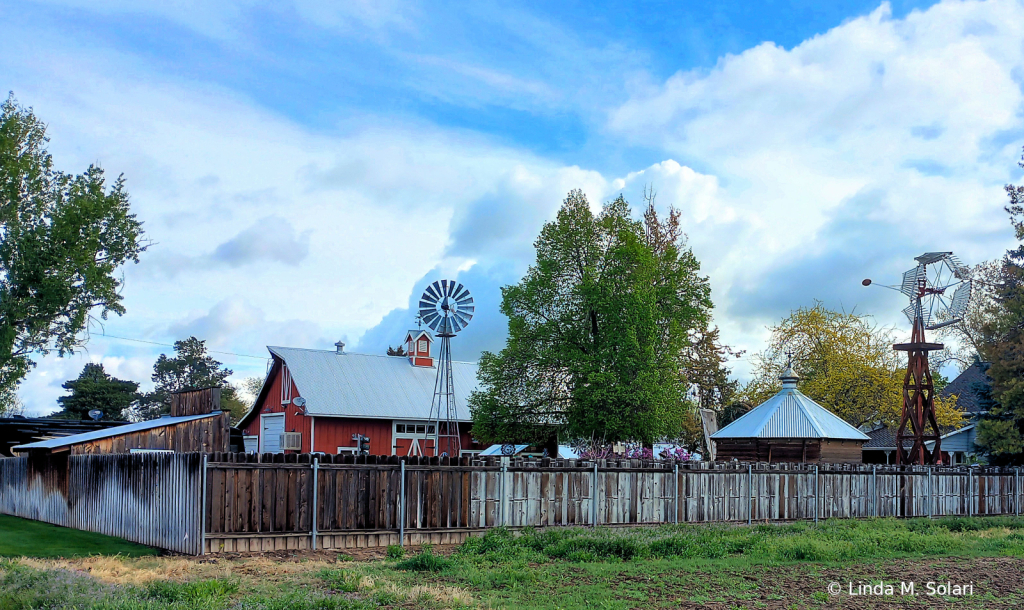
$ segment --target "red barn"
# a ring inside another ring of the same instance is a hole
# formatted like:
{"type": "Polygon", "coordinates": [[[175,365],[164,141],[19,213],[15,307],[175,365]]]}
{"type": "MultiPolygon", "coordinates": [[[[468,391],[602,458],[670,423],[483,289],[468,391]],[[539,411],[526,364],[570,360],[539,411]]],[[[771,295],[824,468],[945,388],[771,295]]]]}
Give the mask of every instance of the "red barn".
{"type": "MultiPolygon", "coordinates": [[[[356,451],[358,445],[353,435],[369,436],[370,453],[376,455],[435,455],[433,440],[425,439],[433,434],[433,424],[428,421],[435,388],[436,362],[432,355],[434,338],[426,331],[414,330],[407,333],[405,343],[408,356],[369,355],[344,352],[344,345],[340,342],[336,351],[316,350],[267,346],[274,361],[253,408],[237,425],[244,430],[247,451],[280,452],[286,450],[281,441],[289,442],[287,449],[299,452],[343,453],[356,451]]],[[[463,454],[474,454],[482,449],[469,434],[471,422],[467,405],[468,396],[476,387],[476,363],[452,362],[452,370],[463,454]]]]}

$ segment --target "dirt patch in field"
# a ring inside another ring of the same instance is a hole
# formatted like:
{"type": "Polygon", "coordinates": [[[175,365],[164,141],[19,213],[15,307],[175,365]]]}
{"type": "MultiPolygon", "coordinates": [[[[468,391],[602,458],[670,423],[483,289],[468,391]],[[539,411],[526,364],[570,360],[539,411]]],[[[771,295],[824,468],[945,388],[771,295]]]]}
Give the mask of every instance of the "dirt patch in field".
{"type": "Polygon", "coordinates": [[[645,583],[646,576],[627,579],[630,585],[643,591],[650,598],[636,610],[658,608],[729,609],[740,607],[779,609],[818,607],[857,609],[878,608],[1020,608],[1024,603],[1024,558],[999,557],[966,559],[955,558],[899,560],[834,567],[807,564],[768,567],[702,575],[698,573],[688,574],[685,582],[673,583],[658,579],[645,583]],[[973,585],[973,594],[946,597],[927,594],[927,582],[939,584],[973,585]],[[858,593],[859,585],[875,585],[881,581],[894,586],[895,596],[878,596],[858,593]],[[900,595],[900,583],[914,583],[915,595],[900,595]],[[838,583],[838,595],[829,594],[830,583],[838,583]],[[850,595],[850,582],[855,595],[850,595]]]}

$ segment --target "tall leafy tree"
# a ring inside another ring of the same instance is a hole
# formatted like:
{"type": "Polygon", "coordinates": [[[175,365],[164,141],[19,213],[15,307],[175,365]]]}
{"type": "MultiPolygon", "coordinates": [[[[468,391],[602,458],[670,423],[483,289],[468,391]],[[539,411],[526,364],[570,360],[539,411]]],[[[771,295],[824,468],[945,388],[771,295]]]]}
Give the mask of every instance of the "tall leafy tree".
{"type": "MultiPolygon", "coordinates": [[[[893,331],[876,326],[868,316],[830,310],[819,302],[812,307],[799,308],[771,329],[771,337],[768,349],[755,357],[754,376],[739,393],[741,398],[752,405],[757,405],[774,395],[779,389],[778,379],[791,353],[794,367],[801,378],[799,388],[803,393],[855,426],[875,423],[898,424],[902,411],[902,390],[906,366],[905,356],[891,348],[897,341],[893,331]]],[[[963,420],[955,405],[955,400],[935,399],[936,420],[941,428],[955,426],[963,420]]],[[[936,375],[936,391],[943,384],[936,375]]]]}
{"type": "MultiPolygon", "coordinates": [[[[986,327],[983,355],[991,364],[988,373],[992,381],[991,395],[987,397],[988,414],[978,422],[976,444],[987,455],[990,462],[997,464],[1024,464],[1024,185],[1006,185],[1005,189],[1010,201],[1005,207],[1021,245],[1007,252],[1003,260],[1000,279],[996,291],[996,312],[986,327]]],[[[1019,165],[1024,169],[1024,157],[1019,165]]]]}
{"type": "Polygon", "coordinates": [[[138,383],[131,381],[118,379],[107,374],[102,364],[96,363],[87,363],[78,378],[64,383],[62,387],[71,393],[66,396],[59,397],[58,402],[63,409],[55,416],[73,419],[90,419],[89,412],[94,409],[102,412],[104,419],[115,420],[124,419],[124,413],[138,398],[138,383]]]}
{"type": "Polygon", "coordinates": [[[566,197],[555,221],[545,224],[535,244],[537,258],[518,285],[503,287],[502,311],[509,319],[509,338],[499,354],[484,352],[479,367],[480,390],[470,397],[475,435],[491,441],[549,441],[556,433],[570,439],[591,439],[598,442],[631,441],[647,443],[680,435],[695,406],[687,400],[687,384],[680,374],[690,331],[706,325],[711,305],[708,279],[699,275],[699,265],[678,229],[678,213],[661,221],[650,204],[643,222],[632,219],[630,205],[620,196],[595,215],[582,191],[574,190],[566,197]]]}
{"type": "Polygon", "coordinates": [[[128,261],[138,262],[138,255],[144,250],[142,225],[130,211],[129,198],[121,177],[108,189],[102,169],[91,165],[83,174],[73,175],[55,170],[47,146],[46,127],[29,108],[20,107],[12,95],[0,107],[0,392],[15,389],[33,364],[32,355],[57,351],[61,356],[72,352],[82,344],[81,334],[94,312],[104,319],[112,312],[121,316],[125,311],[120,293],[121,281],[114,273],[128,261]]]}
{"type": "Polygon", "coordinates": [[[0,417],[6,418],[9,417],[20,416],[24,414],[24,405],[17,394],[13,389],[9,388],[4,390],[0,390],[0,417]]]}
{"type": "Polygon", "coordinates": [[[155,389],[146,395],[134,417],[138,419],[153,419],[169,412],[172,393],[181,391],[211,387],[221,388],[221,405],[223,410],[229,411],[233,422],[238,421],[247,409],[238,396],[235,389],[227,379],[234,373],[209,355],[205,342],[194,337],[174,342],[174,356],[160,355],[154,365],[152,379],[155,384],[155,389]]]}

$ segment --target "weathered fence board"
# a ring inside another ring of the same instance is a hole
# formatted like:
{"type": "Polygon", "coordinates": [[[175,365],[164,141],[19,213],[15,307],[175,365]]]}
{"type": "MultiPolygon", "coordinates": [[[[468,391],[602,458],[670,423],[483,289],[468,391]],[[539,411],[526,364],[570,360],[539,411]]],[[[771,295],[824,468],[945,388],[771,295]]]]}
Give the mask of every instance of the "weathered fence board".
{"type": "Polygon", "coordinates": [[[224,499],[215,507],[207,503],[209,550],[257,550],[268,546],[251,540],[253,536],[272,538],[271,548],[307,548],[312,546],[312,528],[308,518],[312,486],[317,485],[317,548],[337,548],[398,543],[397,533],[404,530],[407,543],[461,541],[465,536],[491,527],[564,526],[619,525],[682,522],[733,521],[783,521],[808,519],[998,514],[1016,514],[1023,496],[1017,473],[1013,470],[876,466],[853,464],[817,466],[803,464],[667,463],[658,461],[616,460],[587,461],[503,459],[471,460],[406,459],[403,498],[400,460],[395,457],[314,456],[320,460],[314,475],[313,456],[247,456],[215,455],[210,465],[209,492],[224,499]],[[221,476],[237,478],[245,490],[249,481],[276,481],[278,486],[263,484],[263,502],[255,500],[258,494],[229,495],[219,483],[221,476]],[[246,542],[223,524],[236,518],[250,539],[246,542]],[[405,523],[399,523],[404,505],[405,523]]]}
{"type": "Polygon", "coordinates": [[[1019,514],[1024,495],[1018,471],[993,468],[903,467],[838,464],[819,466],[800,464],[674,463],[632,460],[559,460],[410,458],[402,465],[398,457],[214,454],[203,472],[201,454],[82,455],[0,459],[0,512],[108,534],[185,553],[371,546],[396,543],[455,542],[491,527],[626,525],[707,521],[761,522],[841,518],[1019,514]]]}
{"type": "Polygon", "coordinates": [[[200,554],[203,548],[201,523],[203,456],[197,453],[188,454],[52,455],[0,459],[0,513],[116,536],[135,542],[188,554],[200,554]]]}

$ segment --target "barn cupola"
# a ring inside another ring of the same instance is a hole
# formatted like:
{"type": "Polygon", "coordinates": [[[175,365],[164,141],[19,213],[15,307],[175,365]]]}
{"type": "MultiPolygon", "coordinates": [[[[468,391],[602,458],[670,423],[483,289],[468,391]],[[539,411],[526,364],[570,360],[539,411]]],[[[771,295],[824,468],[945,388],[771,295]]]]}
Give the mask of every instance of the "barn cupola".
{"type": "Polygon", "coordinates": [[[434,363],[432,352],[433,336],[428,332],[421,329],[408,331],[405,339],[406,351],[411,363],[415,366],[432,367],[434,363]]]}

